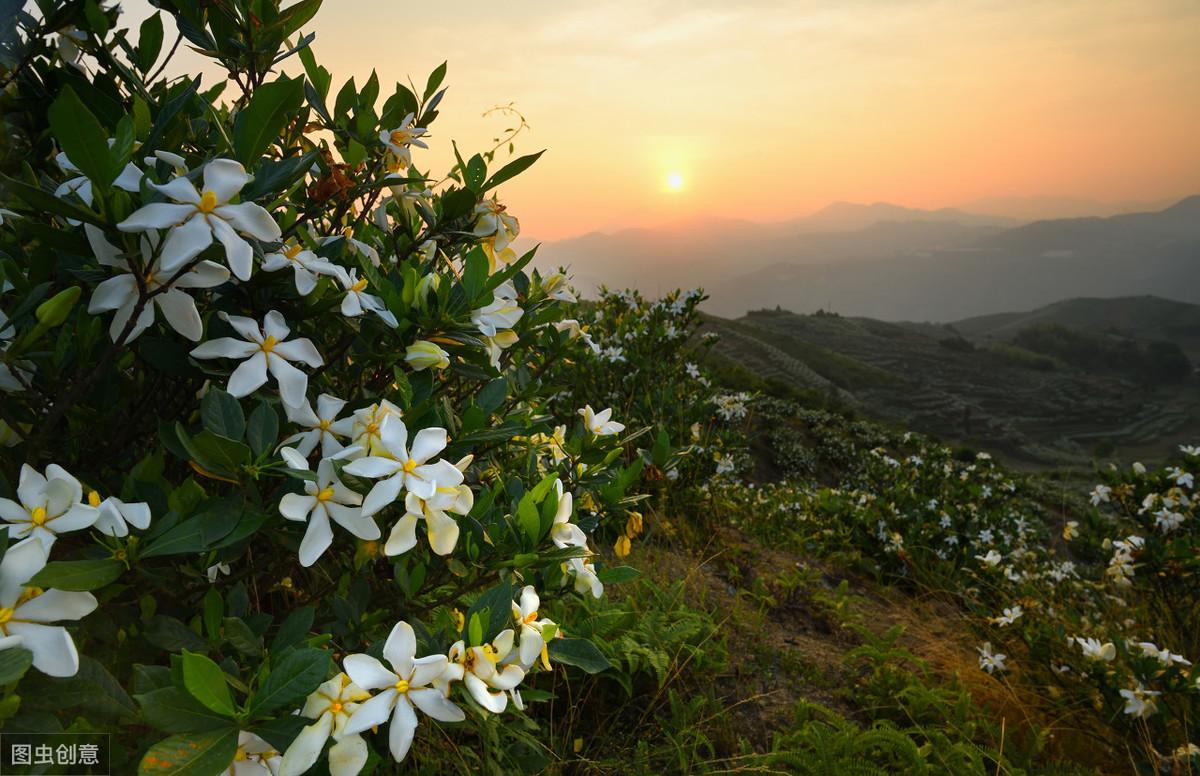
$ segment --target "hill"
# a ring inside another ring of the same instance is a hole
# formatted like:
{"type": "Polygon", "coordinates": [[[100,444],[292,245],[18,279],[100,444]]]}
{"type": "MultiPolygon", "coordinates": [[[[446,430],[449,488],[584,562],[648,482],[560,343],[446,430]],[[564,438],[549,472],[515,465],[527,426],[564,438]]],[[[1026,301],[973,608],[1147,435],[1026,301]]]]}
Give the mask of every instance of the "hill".
{"type": "MultiPolygon", "coordinates": [[[[827,314],[799,315],[781,310],[759,310],[735,320],[708,317],[704,328],[722,335],[715,352],[764,378],[827,394],[870,415],[941,438],[991,449],[1030,465],[1084,464],[1094,455],[1139,454],[1150,457],[1200,430],[1200,403],[1196,391],[1198,381],[1186,359],[1176,377],[1148,378],[1155,342],[1187,329],[1200,313],[1200,307],[1151,298],[1126,300],[1069,300],[1032,313],[996,315],[947,325],[888,323],[874,319],[827,314]],[[1117,355],[1107,360],[1093,356],[1109,347],[1117,355]],[[1057,326],[1055,339],[1045,336],[1047,322],[1057,326]],[[1111,326],[1123,326],[1124,336],[1110,334],[1111,326]]],[[[1182,339],[1194,349],[1194,335],[1182,339]]]]}

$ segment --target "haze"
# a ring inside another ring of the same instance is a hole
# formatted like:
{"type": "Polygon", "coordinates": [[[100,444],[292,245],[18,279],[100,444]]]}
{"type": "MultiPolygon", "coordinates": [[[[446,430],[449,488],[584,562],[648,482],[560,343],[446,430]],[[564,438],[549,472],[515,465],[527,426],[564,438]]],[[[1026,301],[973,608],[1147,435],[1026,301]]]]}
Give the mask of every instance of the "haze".
{"type": "MultiPolygon", "coordinates": [[[[502,6],[475,1],[404,7],[379,0],[340,0],[328,3],[305,30],[317,32],[316,55],[340,80],[353,74],[361,84],[374,67],[384,84],[410,77],[419,84],[440,61],[449,60],[449,93],[434,131],[433,157],[439,170],[449,164],[449,138],[476,150],[508,124],[480,114],[498,104],[514,103],[533,127],[519,139],[519,152],[550,149],[536,168],[503,192],[530,238],[552,240],[592,231],[672,224],[714,217],[772,221],[803,215],[835,200],[887,201],[924,209],[954,206],[1022,217],[1072,215],[1081,209],[1120,210],[1125,203],[1164,203],[1200,190],[1200,58],[1195,45],[1200,26],[1200,6],[1193,2],[856,2],[837,5],[803,2],[727,3],[623,0],[584,7],[540,0],[502,6]],[[673,172],[684,185],[667,186],[673,172]]],[[[178,58],[176,72],[196,72],[198,56],[178,58]]],[[[125,5],[135,20],[149,11],[142,0],[125,5]]]]}

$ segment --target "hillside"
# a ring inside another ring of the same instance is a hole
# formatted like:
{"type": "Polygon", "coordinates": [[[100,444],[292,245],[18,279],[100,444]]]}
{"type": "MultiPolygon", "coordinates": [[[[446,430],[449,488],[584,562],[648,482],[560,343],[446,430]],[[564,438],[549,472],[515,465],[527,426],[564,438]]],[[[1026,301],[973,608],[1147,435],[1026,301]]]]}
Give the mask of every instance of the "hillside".
{"type": "MultiPolygon", "coordinates": [[[[1108,338],[1104,309],[1110,305],[1072,299],[1053,306],[1053,310],[976,319],[958,325],[900,324],[827,314],[799,315],[784,311],[757,311],[735,320],[708,317],[704,328],[721,334],[716,353],[766,378],[827,394],[872,416],[950,440],[994,450],[1028,465],[1084,464],[1094,455],[1140,455],[1149,457],[1200,429],[1200,406],[1195,375],[1179,383],[1147,385],[1137,375],[1115,369],[1085,370],[1054,356],[1012,344],[1010,340],[1036,323],[1088,324],[1092,329],[1068,329],[1082,336],[1108,338]]],[[[1125,300],[1113,305],[1111,321],[1137,336],[1121,342],[1121,347],[1144,350],[1174,325],[1184,326],[1200,309],[1163,300],[1125,300]]]]}
{"type": "Polygon", "coordinates": [[[705,310],[726,317],[737,317],[749,310],[778,306],[807,313],[822,309],[889,320],[947,321],[1035,308],[1070,297],[1112,297],[1149,294],[1187,302],[1200,302],[1200,197],[1190,197],[1160,211],[1085,218],[1052,219],[1026,223],[952,210],[924,211],[883,204],[857,205],[838,203],[805,218],[781,223],[697,222],[671,228],[588,235],[545,245],[538,256],[543,267],[571,264],[579,287],[587,292],[601,284],[659,293],[681,284],[706,287],[711,297],[705,310]]]}

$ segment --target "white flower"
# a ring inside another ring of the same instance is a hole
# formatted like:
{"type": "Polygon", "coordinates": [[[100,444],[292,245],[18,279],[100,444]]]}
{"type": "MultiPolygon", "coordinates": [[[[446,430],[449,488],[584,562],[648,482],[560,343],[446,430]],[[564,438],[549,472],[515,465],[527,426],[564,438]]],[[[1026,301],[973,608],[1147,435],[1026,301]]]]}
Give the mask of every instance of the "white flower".
{"type": "Polygon", "coordinates": [[[337,456],[354,458],[369,454],[377,454],[384,450],[380,437],[382,423],[387,416],[403,417],[403,412],[399,407],[386,399],[354,412],[353,419],[351,446],[337,456]]]}
{"type": "Polygon", "coordinates": [[[595,599],[602,597],[604,589],[603,583],[598,578],[590,558],[573,558],[562,565],[564,572],[570,572],[574,577],[574,589],[580,593],[590,593],[595,599]]]}
{"type": "Polygon", "coordinates": [[[341,307],[342,314],[347,317],[359,317],[365,312],[375,313],[388,327],[395,328],[399,325],[395,315],[387,308],[382,299],[366,292],[368,282],[367,278],[358,279],[354,269],[347,271],[339,268],[337,276],[345,291],[341,307]]]}
{"type": "Polygon", "coordinates": [[[1144,718],[1154,714],[1157,710],[1154,698],[1162,694],[1159,692],[1146,689],[1139,680],[1134,689],[1123,689],[1118,692],[1125,700],[1124,713],[1137,718],[1144,718]]]}
{"type": "Polygon", "coordinates": [[[322,247],[344,239],[349,252],[368,257],[374,266],[379,267],[381,263],[378,251],[370,245],[355,238],[351,229],[347,227],[343,234],[320,237],[314,237],[315,242],[322,247]]]}
{"type": "Polygon", "coordinates": [[[368,747],[359,734],[345,732],[346,725],[356,710],[371,697],[370,693],[356,685],[345,672],[321,684],[308,698],[299,714],[315,721],[300,732],[285,752],[278,772],[279,776],[300,776],[314,765],[328,739],[332,737],[336,742],[328,754],[330,776],[357,776],[368,759],[368,747]]]}
{"type": "Polygon", "coordinates": [[[1185,516],[1181,513],[1164,508],[1154,513],[1156,525],[1162,533],[1166,534],[1177,530],[1184,523],[1185,516]]]}
{"type": "Polygon", "coordinates": [[[494,272],[497,259],[510,264],[517,256],[509,244],[519,233],[520,229],[518,220],[505,212],[506,208],[495,198],[482,201],[476,208],[475,213],[476,219],[473,234],[484,239],[483,247],[489,259],[490,271],[494,272]]]}
{"type": "Polygon", "coordinates": [[[524,678],[525,672],[520,666],[511,663],[505,664],[505,659],[509,657],[514,645],[514,631],[506,628],[491,643],[467,648],[462,640],[456,642],[449,650],[449,669],[441,681],[445,683],[451,680],[461,678],[468,691],[481,706],[493,713],[502,713],[507,706],[508,697],[505,693],[517,687],[524,678]]]}
{"type": "Polygon", "coordinates": [[[244,359],[231,375],[226,390],[232,395],[239,398],[249,395],[266,382],[268,369],[278,382],[280,394],[286,406],[298,407],[304,402],[308,381],[307,375],[289,362],[296,361],[315,367],[322,366],[323,360],[311,341],[306,338],[285,341],[290,331],[282,314],[272,310],[266,314],[262,328],[251,318],[220,313],[222,317],[242,336],[242,340],[227,337],[205,342],[192,350],[191,355],[198,359],[221,358],[244,359]]]}
{"type": "Polygon", "coordinates": [[[584,419],[584,423],[588,430],[597,436],[603,436],[617,434],[625,429],[625,425],[610,419],[612,412],[611,407],[598,413],[593,410],[589,404],[577,411],[584,419]]]}
{"type": "Polygon", "coordinates": [[[502,296],[497,292],[492,302],[482,308],[475,310],[471,313],[471,321],[483,335],[494,337],[501,330],[511,329],[521,318],[524,312],[514,299],[502,296]]]}
{"type": "Polygon", "coordinates": [[[237,161],[218,158],[206,164],[203,171],[204,189],[201,194],[186,177],[177,177],[165,184],[148,184],[174,201],[146,204],[116,226],[125,232],[141,232],[156,229],[169,229],[162,251],[161,262],[163,271],[172,272],[210,245],[215,238],[224,246],[229,267],[240,280],[247,280],[251,277],[253,248],[241,235],[247,235],[263,242],[277,242],[281,236],[281,230],[265,209],[253,203],[228,204],[252,178],[237,161]]]}
{"type": "Polygon", "coordinates": [[[354,421],[353,416],[337,420],[337,415],[345,405],[346,401],[328,394],[320,394],[318,399],[315,413],[311,404],[307,399],[298,407],[284,407],[290,421],[309,430],[288,436],[281,444],[285,446],[294,446],[301,456],[307,458],[320,442],[321,446],[321,458],[329,458],[345,448],[337,439],[347,437],[352,433],[354,421]]]}
{"type": "Polygon", "coordinates": [[[456,545],[460,532],[459,523],[446,513],[451,512],[463,515],[469,513],[474,501],[473,493],[468,485],[440,486],[430,499],[422,499],[411,491],[406,495],[405,504],[406,512],[394,526],[385,545],[384,552],[387,557],[402,554],[416,546],[416,527],[419,520],[424,520],[430,546],[435,553],[442,556],[450,555],[456,545]]]}
{"type": "Polygon", "coordinates": [[[992,568],[998,565],[1004,558],[995,550],[991,549],[984,555],[975,555],[974,557],[987,567],[992,568]]]}
{"type": "Polygon", "coordinates": [[[221,574],[228,576],[231,572],[231,566],[227,563],[217,563],[207,568],[205,573],[207,578],[210,583],[215,583],[221,574]]]}
{"type": "Polygon", "coordinates": [[[562,481],[555,479],[555,485],[558,495],[557,509],[551,529],[550,535],[553,542],[558,548],[572,547],[586,547],[586,535],[578,526],[570,522],[573,512],[573,495],[569,492],[564,492],[562,481]]]}
{"type": "Polygon", "coordinates": [[[1191,662],[1186,659],[1181,655],[1173,653],[1168,649],[1159,649],[1153,642],[1142,642],[1137,645],[1141,648],[1143,657],[1151,657],[1159,661],[1163,666],[1178,665],[1190,666],[1191,662]]]}
{"type": "Polygon", "coordinates": [[[346,466],[344,470],[352,475],[378,479],[363,503],[363,515],[372,515],[396,500],[402,489],[411,492],[424,499],[431,499],[439,487],[453,487],[462,483],[463,475],[454,465],[444,460],[427,462],[443,450],[448,442],[448,437],[445,429],[435,427],[423,429],[416,434],[411,451],[407,447],[408,431],[403,421],[398,417],[390,415],[384,418],[380,430],[380,454],[359,458],[346,466]]]}
{"type": "Polygon", "coordinates": [[[544,667],[549,671],[549,659],[546,650],[546,642],[543,629],[547,626],[556,627],[550,619],[539,619],[538,614],[540,599],[535,589],[531,584],[522,588],[519,605],[516,601],[511,605],[514,622],[520,633],[518,653],[520,665],[527,672],[541,656],[544,667]]]}
{"type": "Polygon", "coordinates": [[[1145,465],[1140,462],[1134,462],[1132,465],[1132,469],[1135,474],[1140,476],[1146,474],[1147,469],[1146,469],[1145,465]]]}
{"type": "Polygon", "coordinates": [[[991,643],[987,641],[982,647],[978,647],[980,668],[990,674],[999,671],[1003,671],[1007,669],[1006,662],[1006,654],[993,652],[991,643]]]}
{"type": "MultiPolygon", "coordinates": [[[[220,285],[229,279],[229,270],[213,262],[203,260],[187,271],[175,274],[162,271],[160,259],[154,255],[153,241],[144,237],[141,241],[142,268],[140,282],[127,259],[122,258],[119,250],[106,240],[101,230],[90,224],[85,224],[84,229],[92,249],[99,263],[119,270],[121,274],[104,281],[97,286],[89,302],[88,309],[89,314],[117,310],[110,326],[110,338],[116,341],[136,309],[143,288],[148,296],[125,342],[132,342],[155,321],[155,307],[161,310],[166,321],[176,332],[193,341],[199,341],[203,332],[202,322],[193,298],[179,289],[188,288],[205,289],[220,285]]],[[[185,263],[194,258],[194,254],[185,258],[185,263]]]]}
{"type": "Polygon", "coordinates": [[[33,666],[49,676],[64,677],[76,675],[79,667],[78,655],[74,642],[65,628],[51,623],[66,620],[78,620],[95,610],[98,602],[91,593],[40,589],[26,586],[27,582],[46,565],[49,548],[40,541],[29,539],[9,547],[0,564],[0,649],[20,646],[33,653],[33,666]]]}
{"type": "Polygon", "coordinates": [[[388,166],[391,172],[406,168],[411,164],[411,146],[427,149],[427,144],[420,139],[428,131],[424,128],[413,126],[416,114],[410,113],[402,121],[398,127],[392,130],[382,130],[379,135],[380,140],[386,147],[393,159],[393,163],[388,166]]]}
{"type": "Polygon", "coordinates": [[[88,496],[89,504],[97,508],[99,515],[93,527],[102,533],[117,537],[128,536],[130,525],[141,530],[148,528],[151,518],[150,506],[145,502],[127,503],[112,495],[101,502],[97,493],[93,490],[88,496]]]}
{"type": "Polygon", "coordinates": [[[520,341],[518,335],[514,332],[510,330],[500,330],[493,336],[483,335],[481,337],[485,344],[491,366],[496,369],[500,369],[500,361],[503,351],[520,341]]]}
{"type": "Polygon", "coordinates": [[[435,343],[425,340],[418,340],[411,345],[407,347],[404,359],[414,370],[419,371],[432,368],[437,369],[446,369],[449,365],[449,354],[435,343]]]}
{"type": "Polygon", "coordinates": [[[87,74],[86,68],[82,64],[82,52],[78,47],[77,42],[87,41],[88,37],[86,33],[77,29],[74,25],[68,25],[60,30],[55,43],[57,56],[63,63],[74,67],[82,73],[87,74]]]}
{"type": "Polygon", "coordinates": [[[1074,641],[1081,649],[1084,656],[1090,659],[1099,661],[1110,662],[1114,660],[1116,656],[1116,649],[1114,644],[1110,642],[1102,643],[1097,639],[1075,637],[1074,641]]]}
{"type": "Polygon", "coordinates": [[[1169,471],[1167,476],[1175,482],[1179,487],[1193,488],[1194,484],[1194,478],[1192,474],[1183,470],[1176,466],[1169,471]]]}
{"type": "Polygon", "coordinates": [[[565,275],[561,273],[554,273],[542,279],[541,286],[549,298],[570,303],[576,303],[577,299],[567,284],[567,279],[565,275]]]}
{"type": "MultiPolygon", "coordinates": [[[[69,179],[58,186],[54,192],[57,197],[64,197],[73,193],[89,207],[93,204],[94,198],[92,183],[75,164],[71,162],[65,153],[58,153],[55,158],[56,163],[66,172],[76,174],[77,177],[69,179]]],[[[112,182],[113,186],[131,193],[138,193],[143,172],[131,163],[127,163],[119,176],[112,182]]],[[[114,139],[108,139],[109,147],[115,143],[114,139]]],[[[71,223],[78,223],[72,219],[71,223]]]]}
{"type": "Polygon", "coordinates": [[[306,296],[314,290],[318,281],[318,275],[336,277],[342,271],[340,267],[326,259],[320,257],[296,241],[284,246],[278,251],[265,254],[262,265],[263,271],[272,272],[284,269],[289,266],[293,267],[295,287],[301,296],[306,296]]]}
{"type": "MultiPolygon", "coordinates": [[[[289,493],[283,496],[278,507],[281,515],[289,520],[309,523],[299,549],[299,557],[302,567],[312,566],[333,542],[330,519],[358,538],[366,540],[377,540],[381,534],[378,525],[369,517],[363,515],[360,508],[362,497],[344,486],[335,475],[332,460],[323,458],[318,465],[315,481],[304,481],[305,494],[289,493]]],[[[307,462],[295,449],[285,447],[280,452],[291,468],[307,470],[307,462]]]]}
{"type": "Polygon", "coordinates": [[[1095,486],[1090,495],[1090,500],[1093,506],[1098,506],[1102,503],[1108,503],[1110,499],[1111,487],[1101,484],[1095,486]]]}
{"type": "Polygon", "coordinates": [[[256,735],[247,731],[240,731],[234,760],[224,772],[222,776],[276,776],[281,763],[281,756],[268,742],[256,735]]]}
{"type": "Polygon", "coordinates": [[[99,511],[89,504],[82,503],[83,491],[80,482],[57,464],[47,466],[44,476],[26,463],[22,465],[17,488],[18,503],[6,498],[0,498],[0,518],[7,522],[8,535],[15,540],[35,536],[48,551],[59,534],[83,529],[94,525],[99,517],[99,511]]]}
{"type": "Polygon", "coordinates": [[[1185,456],[1194,457],[1200,456],[1200,446],[1196,445],[1179,445],[1179,449],[1185,456]]]}
{"type": "Polygon", "coordinates": [[[383,690],[359,705],[343,728],[344,734],[359,733],[384,723],[390,716],[389,749],[396,762],[404,760],[410,747],[418,722],[414,706],[429,716],[440,721],[457,722],[465,719],[465,714],[432,684],[444,673],[448,659],[442,655],[415,658],[416,642],[414,631],[407,622],[396,623],[385,644],[383,654],[391,667],[391,671],[375,658],[365,654],[348,655],[343,662],[345,671],[357,685],[365,690],[383,690]]]}
{"type": "Polygon", "coordinates": [[[1019,606],[1003,609],[1002,615],[989,619],[994,624],[1003,627],[1012,624],[1023,615],[1023,609],[1019,606]]]}

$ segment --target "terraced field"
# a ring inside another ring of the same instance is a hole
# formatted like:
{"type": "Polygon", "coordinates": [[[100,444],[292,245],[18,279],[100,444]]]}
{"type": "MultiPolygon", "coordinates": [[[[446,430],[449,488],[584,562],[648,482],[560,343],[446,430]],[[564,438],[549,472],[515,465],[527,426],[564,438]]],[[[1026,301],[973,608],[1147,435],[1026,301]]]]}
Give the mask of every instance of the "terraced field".
{"type": "Polygon", "coordinates": [[[949,440],[997,452],[1014,462],[1032,466],[1088,465],[1093,458],[1136,457],[1152,460],[1168,451],[1171,445],[1200,433],[1200,380],[1195,376],[1178,385],[1149,388],[1119,376],[1086,373],[1010,345],[975,346],[944,327],[920,327],[825,314],[797,315],[783,311],[757,311],[734,321],[710,317],[704,328],[722,335],[715,352],[767,378],[774,377],[801,387],[833,394],[865,413],[949,440]]]}

